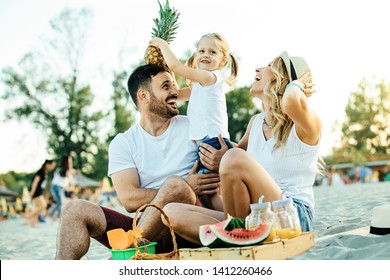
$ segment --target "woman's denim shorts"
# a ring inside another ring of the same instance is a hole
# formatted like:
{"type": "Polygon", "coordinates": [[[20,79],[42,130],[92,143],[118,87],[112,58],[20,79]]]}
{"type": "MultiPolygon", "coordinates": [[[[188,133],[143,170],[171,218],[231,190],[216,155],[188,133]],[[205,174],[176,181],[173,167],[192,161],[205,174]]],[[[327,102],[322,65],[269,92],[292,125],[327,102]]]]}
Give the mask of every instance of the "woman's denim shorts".
{"type": "Polygon", "coordinates": [[[313,210],[302,201],[298,199],[293,198],[294,206],[295,205],[297,210],[301,225],[301,228],[303,232],[309,232],[313,231],[313,210]]]}

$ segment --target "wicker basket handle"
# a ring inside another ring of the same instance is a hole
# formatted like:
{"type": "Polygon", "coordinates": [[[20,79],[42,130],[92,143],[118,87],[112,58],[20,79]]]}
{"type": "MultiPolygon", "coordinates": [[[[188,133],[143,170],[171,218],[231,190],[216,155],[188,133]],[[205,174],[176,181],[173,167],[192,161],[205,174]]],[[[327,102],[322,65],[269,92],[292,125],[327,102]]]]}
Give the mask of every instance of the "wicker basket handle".
{"type": "MultiPolygon", "coordinates": [[[[145,209],[146,208],[150,206],[157,208],[159,210],[166,220],[172,237],[173,247],[174,245],[173,251],[169,253],[165,254],[157,254],[141,253],[139,249],[138,242],[135,242],[134,241],[134,246],[136,251],[135,255],[130,259],[135,260],[141,260],[145,258],[158,260],[177,259],[178,259],[178,248],[176,240],[176,237],[173,228],[171,227],[169,218],[166,214],[158,205],[154,204],[144,204],[144,205],[137,209],[133,221],[133,229],[134,229],[138,228],[136,224],[138,219],[139,213],[145,209]]],[[[136,241],[139,239],[136,236],[136,241]]]]}

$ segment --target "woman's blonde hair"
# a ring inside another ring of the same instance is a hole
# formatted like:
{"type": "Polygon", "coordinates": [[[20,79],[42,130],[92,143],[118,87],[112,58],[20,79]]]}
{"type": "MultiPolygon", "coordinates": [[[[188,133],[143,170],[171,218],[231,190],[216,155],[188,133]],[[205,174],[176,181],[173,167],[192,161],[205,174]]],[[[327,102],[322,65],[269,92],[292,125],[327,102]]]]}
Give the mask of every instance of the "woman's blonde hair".
{"type": "MultiPolygon", "coordinates": [[[[289,82],[289,78],[286,67],[281,57],[277,57],[270,63],[271,70],[274,75],[274,79],[267,84],[264,89],[264,93],[270,101],[270,110],[272,114],[276,119],[276,123],[273,129],[273,132],[277,139],[274,149],[279,148],[279,147],[284,148],[286,140],[291,132],[292,127],[293,123],[292,119],[288,117],[289,116],[282,111],[282,100],[286,87],[289,82]]],[[[305,73],[301,76],[305,75],[305,82],[311,82],[311,72],[305,73]]]]}
{"type": "MultiPolygon", "coordinates": [[[[215,41],[217,46],[222,53],[224,59],[225,58],[227,63],[223,66],[226,67],[230,67],[231,71],[230,75],[227,81],[226,81],[230,86],[234,86],[236,84],[239,68],[238,60],[237,59],[230,51],[229,45],[228,44],[226,40],[220,34],[216,33],[206,33],[196,42],[195,47],[198,48],[199,42],[203,39],[207,38],[216,40],[215,41]]],[[[192,68],[197,68],[197,65],[195,59],[195,54],[197,53],[193,53],[191,57],[187,60],[186,65],[192,68]]],[[[191,84],[191,82],[188,83],[191,84]]]]}
{"type": "MultiPolygon", "coordinates": [[[[270,100],[269,109],[272,114],[276,119],[276,123],[273,129],[273,135],[277,137],[276,142],[274,149],[280,148],[284,149],[287,139],[292,130],[293,122],[291,118],[283,112],[281,107],[283,95],[289,82],[289,78],[287,70],[283,61],[281,57],[277,57],[270,64],[272,73],[274,74],[274,79],[267,84],[264,89],[264,93],[268,98],[270,100]]],[[[323,174],[325,167],[325,163],[320,155],[317,162],[317,171],[319,174],[323,174]]],[[[310,71],[302,74],[299,78],[305,75],[303,82],[306,83],[312,83],[312,76],[310,71]]],[[[312,96],[311,95],[305,95],[308,97],[312,96]]]]}

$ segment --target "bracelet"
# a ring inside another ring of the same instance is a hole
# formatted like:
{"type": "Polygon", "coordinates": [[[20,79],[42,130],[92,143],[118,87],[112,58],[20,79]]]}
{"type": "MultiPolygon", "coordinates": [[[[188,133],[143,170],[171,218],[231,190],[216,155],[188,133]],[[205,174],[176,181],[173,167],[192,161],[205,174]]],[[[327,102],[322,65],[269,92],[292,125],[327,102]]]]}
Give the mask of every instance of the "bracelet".
{"type": "Polygon", "coordinates": [[[291,83],[287,84],[286,89],[290,86],[297,86],[302,92],[303,90],[301,85],[294,82],[289,82],[291,83]]]}

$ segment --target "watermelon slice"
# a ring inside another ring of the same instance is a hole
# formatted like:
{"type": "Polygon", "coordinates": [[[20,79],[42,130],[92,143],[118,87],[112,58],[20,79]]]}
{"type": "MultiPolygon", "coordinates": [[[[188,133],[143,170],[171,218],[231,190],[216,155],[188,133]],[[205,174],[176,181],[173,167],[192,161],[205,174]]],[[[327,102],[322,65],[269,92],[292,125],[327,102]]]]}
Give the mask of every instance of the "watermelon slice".
{"type": "Polygon", "coordinates": [[[271,224],[265,223],[267,224],[261,224],[254,230],[248,230],[244,228],[235,228],[231,230],[226,230],[222,228],[211,225],[209,229],[214,233],[216,237],[223,241],[224,243],[236,246],[246,246],[258,244],[262,242],[267,239],[271,232],[272,228],[271,224]]]}
{"type": "MultiPolygon", "coordinates": [[[[222,242],[210,229],[211,225],[207,224],[209,225],[203,225],[199,227],[199,237],[202,244],[204,246],[212,248],[219,247],[222,243],[222,242]]],[[[231,219],[230,216],[229,218],[213,225],[217,228],[225,229],[229,224],[231,219]]]]}
{"type": "MultiPolygon", "coordinates": [[[[199,229],[199,237],[202,244],[204,246],[211,248],[221,247],[224,243],[211,231],[210,227],[211,225],[202,225],[199,229]]],[[[240,228],[245,227],[245,220],[240,218],[234,218],[230,216],[225,220],[220,222],[212,225],[215,228],[218,228],[222,230],[232,230],[236,228],[240,228]]],[[[226,244],[224,245],[228,245],[230,244],[226,244]]]]}

